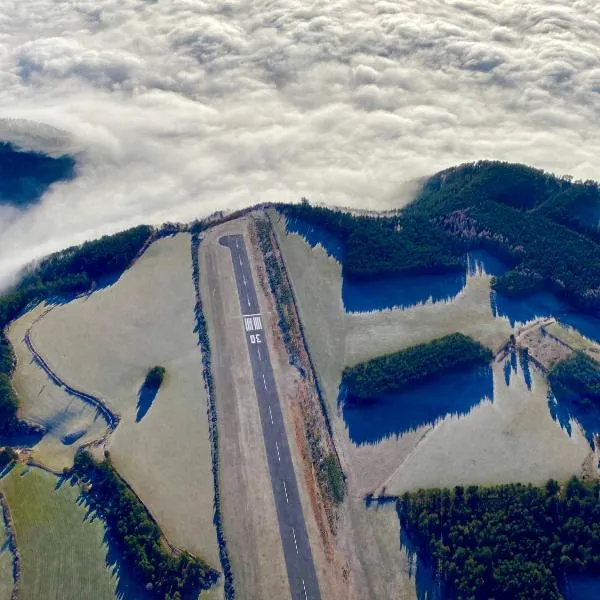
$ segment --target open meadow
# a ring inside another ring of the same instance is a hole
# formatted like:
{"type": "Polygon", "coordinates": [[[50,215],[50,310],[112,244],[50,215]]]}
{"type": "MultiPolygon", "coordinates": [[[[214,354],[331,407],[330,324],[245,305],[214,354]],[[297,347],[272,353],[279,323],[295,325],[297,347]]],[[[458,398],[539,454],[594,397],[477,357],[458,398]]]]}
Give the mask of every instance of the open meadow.
{"type": "Polygon", "coordinates": [[[79,600],[90,598],[101,600],[112,600],[116,597],[125,600],[143,600],[145,596],[135,593],[120,581],[115,569],[116,564],[105,540],[105,529],[102,521],[87,514],[86,506],[78,502],[79,486],[72,486],[67,482],[60,483],[56,477],[44,471],[18,465],[0,483],[10,507],[16,531],[17,543],[22,563],[22,576],[19,599],[24,600],[79,600]]]}
{"type": "MultiPolygon", "coordinates": [[[[114,465],[139,496],[156,519],[170,542],[201,557],[214,567],[219,568],[218,550],[213,522],[213,492],[206,395],[202,378],[201,357],[194,328],[194,289],[192,280],[191,239],[186,233],[154,242],[135,263],[113,284],[65,304],[57,305],[31,327],[31,338],[37,350],[57,374],[70,385],[105,400],[122,419],[107,445],[114,465]],[[157,395],[151,402],[141,396],[140,389],[148,370],[156,364],[165,367],[166,375],[157,395]]],[[[40,378],[38,366],[27,362],[27,356],[20,348],[19,368],[16,381],[29,415],[44,411],[46,422],[61,418],[66,408],[55,398],[61,394],[49,380],[34,387],[19,386],[19,381],[40,378]]],[[[26,324],[25,315],[23,323],[17,322],[12,339],[17,342],[26,324]]],[[[37,456],[43,462],[53,456],[44,453],[43,441],[37,456]]],[[[68,398],[70,402],[83,411],[81,402],[68,398]]]]}

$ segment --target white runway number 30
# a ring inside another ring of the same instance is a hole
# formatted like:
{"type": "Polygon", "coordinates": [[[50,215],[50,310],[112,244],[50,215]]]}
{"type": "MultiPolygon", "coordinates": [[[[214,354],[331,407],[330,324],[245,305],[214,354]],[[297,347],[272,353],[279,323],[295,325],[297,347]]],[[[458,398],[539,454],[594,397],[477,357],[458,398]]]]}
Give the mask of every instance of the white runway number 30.
{"type": "Polygon", "coordinates": [[[250,340],[252,344],[260,344],[262,343],[261,336],[258,332],[257,334],[251,334],[250,336],[250,340]]]}

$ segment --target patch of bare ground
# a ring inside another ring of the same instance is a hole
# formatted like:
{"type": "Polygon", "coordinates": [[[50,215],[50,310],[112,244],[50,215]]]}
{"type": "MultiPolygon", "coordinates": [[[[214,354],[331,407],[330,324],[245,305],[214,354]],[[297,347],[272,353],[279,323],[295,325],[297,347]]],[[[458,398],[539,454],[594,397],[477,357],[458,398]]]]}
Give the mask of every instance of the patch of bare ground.
{"type": "MultiPolygon", "coordinates": [[[[200,286],[205,316],[211,342],[213,371],[219,427],[220,471],[220,486],[224,532],[227,542],[237,596],[246,600],[262,600],[266,598],[289,599],[290,594],[261,425],[249,358],[244,338],[238,298],[229,249],[218,244],[219,238],[228,233],[243,233],[247,236],[247,219],[240,219],[210,229],[204,233],[199,252],[200,286]]],[[[264,313],[264,299],[258,296],[264,313]]]]}
{"type": "MultiPolygon", "coordinates": [[[[200,556],[216,568],[220,564],[213,521],[213,496],[206,394],[202,377],[201,357],[194,331],[195,292],[192,279],[191,238],[187,233],[155,241],[115,284],[54,308],[31,327],[31,340],[48,365],[69,385],[106,400],[121,417],[121,422],[107,444],[114,465],[145,504],[171,543],[200,556]],[[154,365],[164,365],[167,373],[156,398],[141,414],[138,393],[147,372],[154,365]]],[[[15,323],[13,339],[20,360],[15,381],[19,387],[19,368],[27,368],[21,390],[23,404],[31,415],[44,410],[49,422],[62,419],[67,401],[49,379],[32,387],[44,374],[21,349],[22,332],[36,315],[34,311],[15,323]]],[[[45,464],[52,463],[52,455],[41,443],[35,450],[36,458],[45,464]]]]}

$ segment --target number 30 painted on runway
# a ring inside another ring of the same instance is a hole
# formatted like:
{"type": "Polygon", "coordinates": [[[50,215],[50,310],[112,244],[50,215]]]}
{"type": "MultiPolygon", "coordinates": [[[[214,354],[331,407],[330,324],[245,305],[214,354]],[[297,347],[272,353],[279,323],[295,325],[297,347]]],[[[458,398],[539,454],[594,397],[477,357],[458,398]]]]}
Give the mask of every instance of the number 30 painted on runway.
{"type": "Polygon", "coordinates": [[[250,340],[252,344],[258,343],[257,344],[263,343],[262,342],[260,335],[261,334],[251,334],[250,336],[250,340]]]}

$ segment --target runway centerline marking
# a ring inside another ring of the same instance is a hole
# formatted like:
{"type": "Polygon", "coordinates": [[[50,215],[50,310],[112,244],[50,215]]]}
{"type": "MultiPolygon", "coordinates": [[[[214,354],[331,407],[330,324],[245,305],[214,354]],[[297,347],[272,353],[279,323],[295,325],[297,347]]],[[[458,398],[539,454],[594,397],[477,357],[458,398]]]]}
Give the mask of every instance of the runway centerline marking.
{"type": "Polygon", "coordinates": [[[263,383],[266,391],[267,387],[267,386],[264,373],[262,375],[263,383]]]}
{"type": "Polygon", "coordinates": [[[296,552],[298,555],[298,547],[295,532],[295,530],[292,526],[292,530],[293,536],[296,552]]]}
{"type": "Polygon", "coordinates": [[[289,503],[289,500],[287,491],[287,487],[285,481],[286,480],[282,480],[283,485],[286,499],[286,502],[289,503]]]}
{"type": "MultiPolygon", "coordinates": [[[[275,441],[278,458],[278,461],[281,462],[280,452],[279,449],[278,443],[279,442],[275,441]]],[[[285,487],[285,483],[284,481],[284,485],[285,487]]]]}
{"type": "Polygon", "coordinates": [[[258,356],[259,360],[262,360],[260,351],[260,347],[257,347],[258,352],[258,356]]]}
{"type": "Polygon", "coordinates": [[[306,600],[308,600],[308,598],[306,589],[304,579],[302,579],[302,583],[305,597],[306,600]]]}
{"type": "Polygon", "coordinates": [[[273,424],[273,418],[271,408],[271,406],[269,406],[269,411],[271,423],[273,426],[274,422],[273,424]]]}

